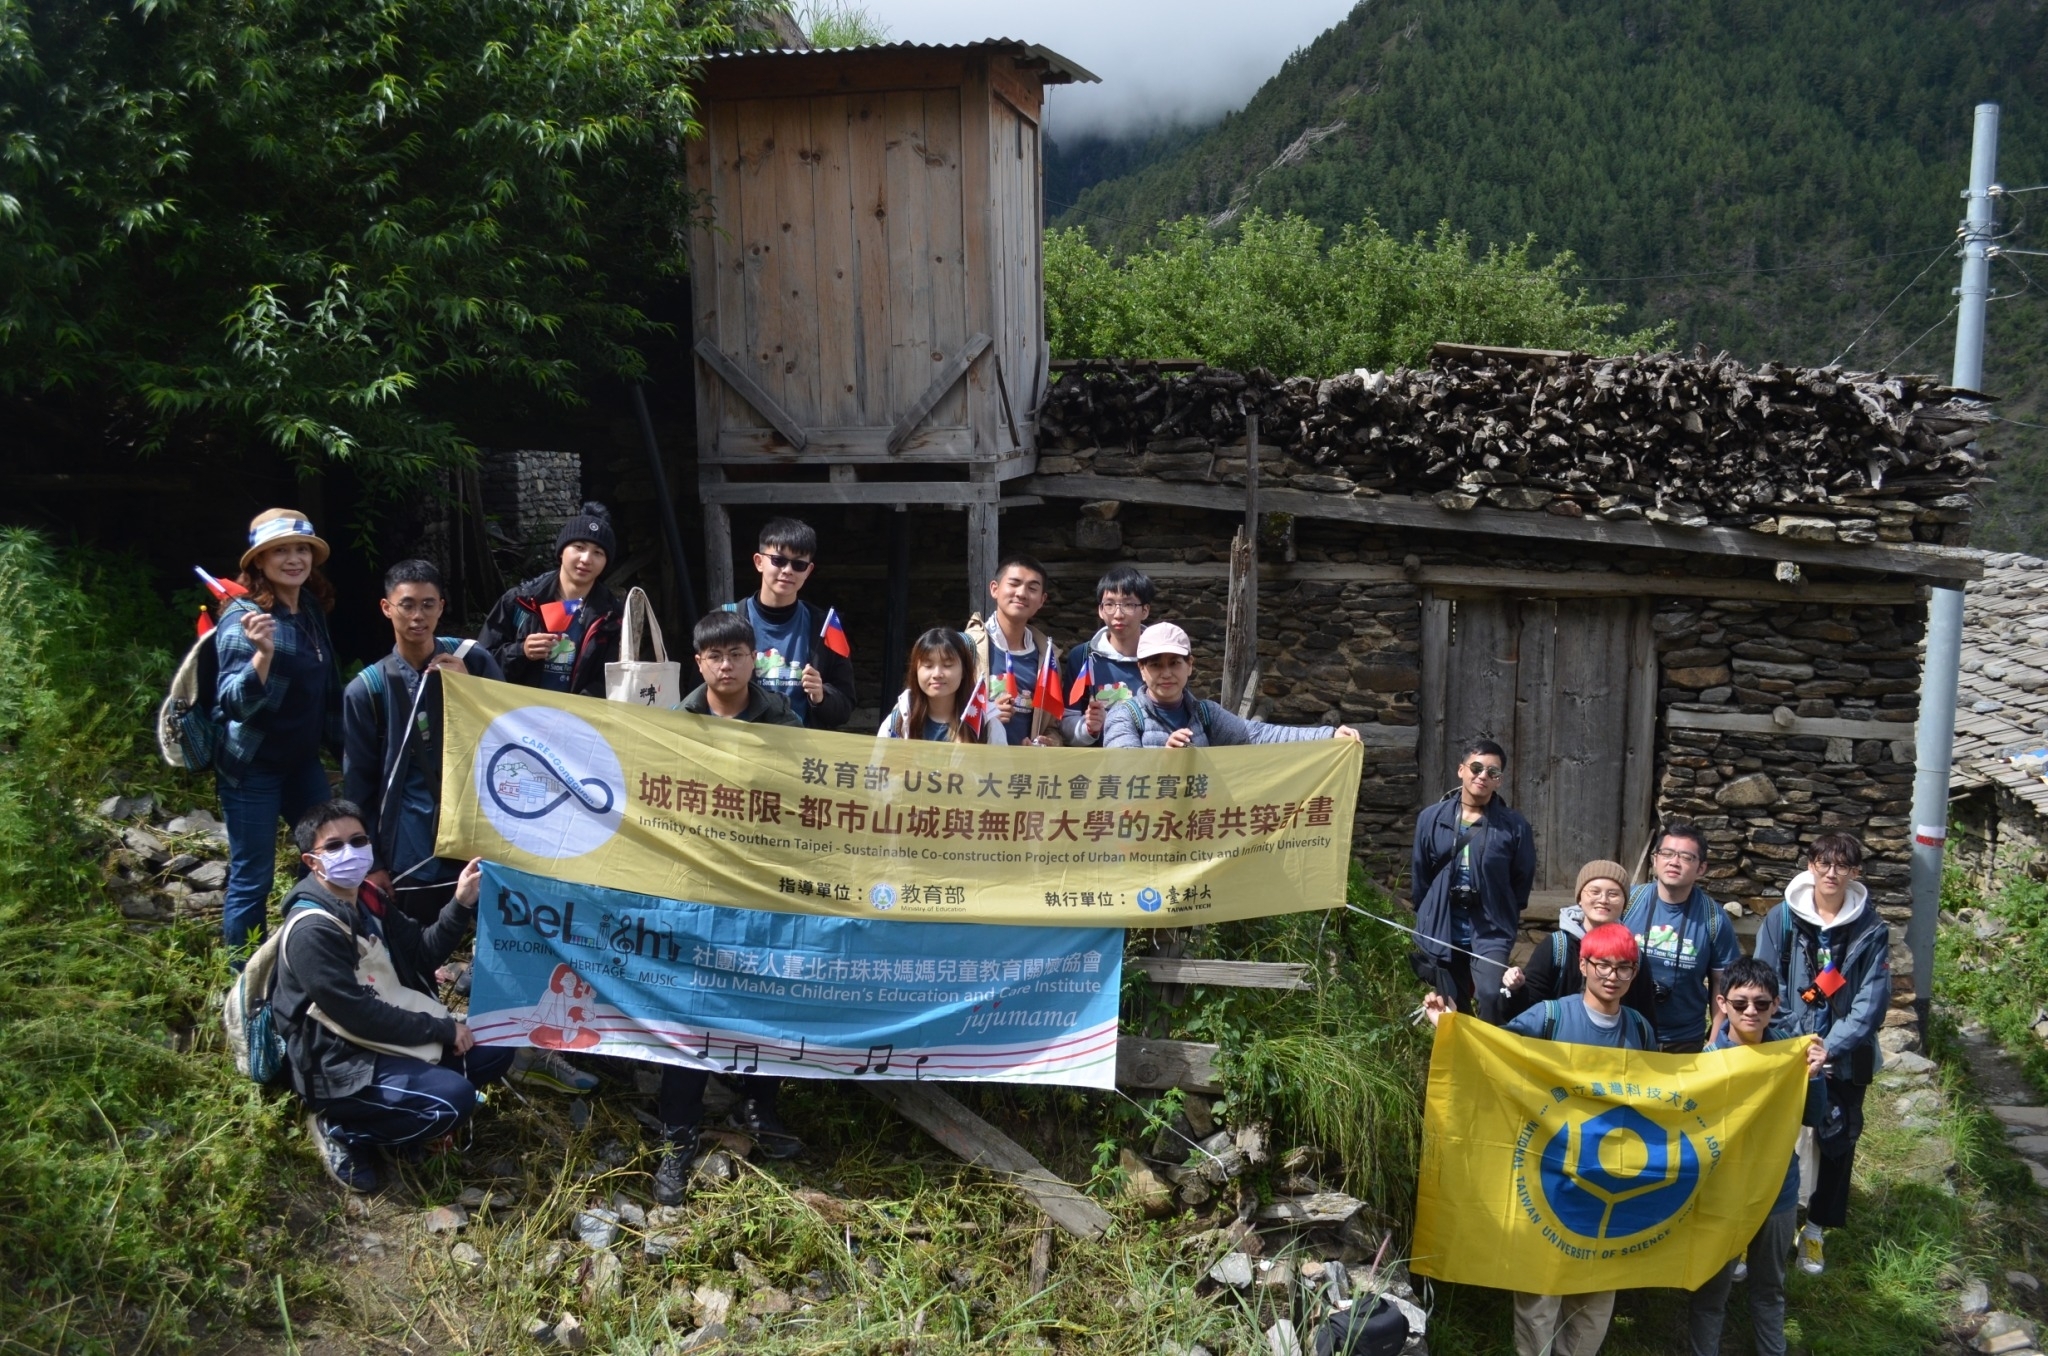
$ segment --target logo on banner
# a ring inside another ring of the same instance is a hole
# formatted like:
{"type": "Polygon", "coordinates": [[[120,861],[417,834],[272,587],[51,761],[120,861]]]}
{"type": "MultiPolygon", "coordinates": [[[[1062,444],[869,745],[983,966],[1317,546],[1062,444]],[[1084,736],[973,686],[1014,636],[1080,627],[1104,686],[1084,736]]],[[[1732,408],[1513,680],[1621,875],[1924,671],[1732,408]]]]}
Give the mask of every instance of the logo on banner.
{"type": "Polygon", "coordinates": [[[892,886],[885,884],[878,884],[870,891],[870,901],[873,908],[883,911],[893,908],[897,901],[896,891],[892,886]]]}
{"type": "Polygon", "coordinates": [[[1579,1122],[1570,1120],[1559,1126],[1541,1152],[1538,1176],[1542,1194],[1561,1226],[1582,1237],[1624,1244],[1649,1234],[1677,1216],[1692,1201],[1700,1180],[1700,1159],[1691,1138],[1682,1131],[1660,1125],[1632,1107],[1620,1106],[1579,1122]]]}
{"type": "Polygon", "coordinates": [[[480,744],[476,770],[478,796],[486,817],[506,842],[538,857],[567,858],[586,854],[610,840],[620,824],[624,799],[624,774],[617,755],[596,728],[576,715],[546,707],[527,707],[505,713],[489,725],[480,744]]]}
{"type": "Polygon", "coordinates": [[[1140,890],[1137,896],[1137,902],[1140,909],[1145,912],[1155,912],[1162,907],[1163,900],[1160,892],[1155,888],[1147,887],[1140,890]]]}

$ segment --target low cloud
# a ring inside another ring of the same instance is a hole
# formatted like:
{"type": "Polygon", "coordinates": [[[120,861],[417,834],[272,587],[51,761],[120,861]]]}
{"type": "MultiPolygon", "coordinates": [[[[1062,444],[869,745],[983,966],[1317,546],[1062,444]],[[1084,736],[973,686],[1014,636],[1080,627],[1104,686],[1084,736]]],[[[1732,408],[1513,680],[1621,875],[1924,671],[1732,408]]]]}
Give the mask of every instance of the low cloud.
{"type": "Polygon", "coordinates": [[[1205,122],[1241,106],[1297,50],[1350,12],[1350,0],[1268,0],[1252,5],[1200,0],[866,0],[869,11],[889,26],[892,41],[956,43],[1001,36],[1042,44],[1101,76],[1102,84],[1058,86],[1050,92],[1047,129],[1053,136],[1144,131],[1178,122],[1205,122]]]}

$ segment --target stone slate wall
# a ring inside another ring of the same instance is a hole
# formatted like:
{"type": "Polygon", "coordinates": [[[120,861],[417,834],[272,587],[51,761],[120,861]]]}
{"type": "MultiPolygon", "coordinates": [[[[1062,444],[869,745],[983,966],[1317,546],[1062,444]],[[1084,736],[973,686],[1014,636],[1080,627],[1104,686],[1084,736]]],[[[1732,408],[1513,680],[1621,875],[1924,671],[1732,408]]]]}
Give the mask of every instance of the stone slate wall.
{"type": "Polygon", "coordinates": [[[486,510],[510,536],[546,555],[563,521],[578,509],[582,500],[582,459],[578,452],[521,449],[484,452],[480,475],[486,510]]]}
{"type": "Polygon", "coordinates": [[[1986,787],[1951,802],[1951,835],[1948,841],[1948,858],[1979,889],[1990,889],[1996,881],[2024,874],[2039,879],[2048,877],[2048,834],[2035,807],[2003,787],[1986,787]]]}

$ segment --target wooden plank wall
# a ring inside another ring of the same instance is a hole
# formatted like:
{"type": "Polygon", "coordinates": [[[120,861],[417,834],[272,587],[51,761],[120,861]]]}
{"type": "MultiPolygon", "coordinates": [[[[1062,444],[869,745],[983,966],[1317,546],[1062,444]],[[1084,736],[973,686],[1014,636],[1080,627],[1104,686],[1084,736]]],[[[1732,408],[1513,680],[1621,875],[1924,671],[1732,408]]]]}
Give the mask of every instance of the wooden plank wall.
{"type": "MultiPolygon", "coordinates": [[[[999,90],[991,100],[991,180],[994,214],[989,270],[994,281],[995,327],[991,330],[1009,401],[1010,416],[1020,431],[1032,412],[1039,379],[1043,323],[1040,232],[1042,220],[1039,129],[1036,105],[1021,109],[999,90]]],[[[1009,422],[1001,417],[999,392],[996,429],[1002,447],[1012,446],[1009,422]]],[[[982,383],[989,389],[995,389],[993,372],[982,383]]]]}

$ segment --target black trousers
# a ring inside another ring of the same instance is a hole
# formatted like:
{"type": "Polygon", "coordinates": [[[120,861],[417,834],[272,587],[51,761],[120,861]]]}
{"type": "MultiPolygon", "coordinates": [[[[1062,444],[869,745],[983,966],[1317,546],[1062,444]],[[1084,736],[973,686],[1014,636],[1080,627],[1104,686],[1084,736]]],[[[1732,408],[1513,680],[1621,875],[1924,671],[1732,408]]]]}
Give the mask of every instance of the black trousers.
{"type": "Polygon", "coordinates": [[[326,1118],[331,1136],[353,1151],[375,1147],[402,1148],[429,1143],[456,1130],[478,1106],[477,1088],[504,1078],[517,1052],[511,1047],[477,1047],[462,1055],[447,1054],[439,1064],[380,1052],[376,1055],[374,1077],[369,1085],[346,1097],[320,1102],[313,1107],[326,1118]]]}
{"type": "Polygon", "coordinates": [[[1474,1013],[1487,1023],[1497,1025],[1506,1019],[1509,997],[1503,993],[1501,982],[1507,968],[1510,949],[1506,944],[1478,943],[1471,948],[1486,959],[1479,959],[1457,952],[1453,953],[1447,967],[1458,989],[1454,996],[1459,1012],[1474,1013]]]}
{"type": "MultiPolygon", "coordinates": [[[[704,1093],[711,1073],[707,1070],[664,1064],[657,1099],[657,1113],[667,1137],[673,1139],[702,1126],[704,1093]]],[[[753,1099],[769,1110],[775,1107],[781,1084],[781,1079],[767,1076],[726,1074],[725,1079],[743,1097],[753,1099]]]]}
{"type": "Polygon", "coordinates": [[[1863,1126],[1863,1108],[1867,1087],[1831,1077],[1827,1082],[1827,1095],[1832,1106],[1841,1108],[1848,1122],[1847,1133],[1834,1142],[1841,1146],[1839,1153],[1830,1153],[1830,1142],[1824,1138],[1818,1144],[1815,1186],[1808,1207],[1808,1222],[1823,1228],[1841,1227],[1845,1222],[1856,1146],[1863,1126]]]}

